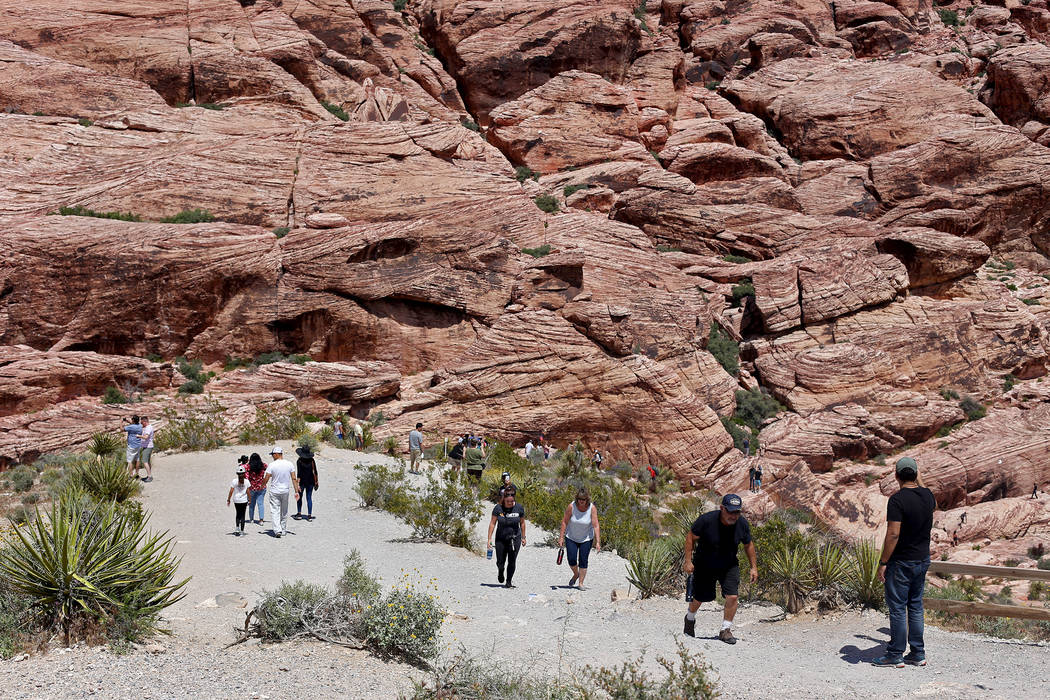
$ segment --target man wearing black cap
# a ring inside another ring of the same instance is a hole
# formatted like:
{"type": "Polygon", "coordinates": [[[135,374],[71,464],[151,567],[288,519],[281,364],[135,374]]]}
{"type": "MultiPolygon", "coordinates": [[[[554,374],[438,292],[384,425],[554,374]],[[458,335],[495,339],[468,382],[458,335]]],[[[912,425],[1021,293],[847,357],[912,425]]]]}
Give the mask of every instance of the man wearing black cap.
{"type": "Polygon", "coordinates": [[[702,603],[715,600],[715,583],[719,584],[725,600],[723,622],[718,638],[725,643],[735,644],[737,640],[730,631],[737,607],[740,576],[737,554],[739,544],[744,543],[750,566],[750,580],[753,585],[757,580],[757,557],[748,522],[741,514],[742,502],[739,496],[729,493],[722,500],[720,509],[699,516],[686,536],[684,572],[693,575],[688,612],[685,618],[684,634],[695,637],[695,614],[702,603]]]}
{"type": "Polygon", "coordinates": [[[926,661],[923,638],[924,626],[923,594],[926,574],[930,564],[930,535],[936,501],[931,491],[919,484],[917,463],[912,457],[902,457],[896,463],[895,470],[899,491],[890,497],[887,507],[887,528],[878,573],[885,586],[885,595],[890,621],[890,640],[885,654],[871,662],[878,666],[902,667],[906,664],[925,667],[926,661]],[[910,654],[904,655],[906,641],[910,648],[910,654]]]}

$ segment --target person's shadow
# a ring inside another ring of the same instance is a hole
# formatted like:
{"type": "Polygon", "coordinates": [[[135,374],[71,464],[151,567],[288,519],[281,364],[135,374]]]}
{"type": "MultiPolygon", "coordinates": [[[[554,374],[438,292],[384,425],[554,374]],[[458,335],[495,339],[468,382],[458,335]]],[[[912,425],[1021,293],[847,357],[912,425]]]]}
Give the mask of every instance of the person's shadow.
{"type": "Polygon", "coordinates": [[[505,584],[497,583],[482,583],[478,584],[483,587],[496,588],[505,588],[505,584]]]}
{"type": "MultiPolygon", "coordinates": [[[[866,649],[862,649],[857,646],[852,644],[843,646],[839,651],[841,660],[854,665],[864,663],[869,663],[883,654],[886,646],[886,641],[876,639],[867,635],[862,635],[858,634],[855,638],[868,641],[875,642],[875,646],[866,649]]],[[[879,630],[879,632],[889,634],[889,630],[884,628],[879,630]]]]}

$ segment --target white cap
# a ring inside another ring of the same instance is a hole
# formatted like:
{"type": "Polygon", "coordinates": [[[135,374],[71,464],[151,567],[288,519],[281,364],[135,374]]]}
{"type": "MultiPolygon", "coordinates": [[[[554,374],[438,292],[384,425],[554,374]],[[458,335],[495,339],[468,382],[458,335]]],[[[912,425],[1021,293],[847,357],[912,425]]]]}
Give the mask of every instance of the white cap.
{"type": "Polygon", "coordinates": [[[281,446],[277,445],[276,445],[271,449],[270,453],[271,455],[275,454],[279,454],[283,455],[283,450],[281,446]]]}

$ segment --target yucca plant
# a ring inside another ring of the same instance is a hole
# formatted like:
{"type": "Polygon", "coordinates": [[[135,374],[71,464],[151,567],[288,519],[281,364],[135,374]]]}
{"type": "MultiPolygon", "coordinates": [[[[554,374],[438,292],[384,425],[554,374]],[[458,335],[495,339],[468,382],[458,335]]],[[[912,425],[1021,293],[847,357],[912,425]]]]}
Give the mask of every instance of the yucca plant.
{"type": "Polygon", "coordinates": [[[877,608],[882,606],[884,599],[883,583],[878,579],[878,571],[881,554],[881,548],[878,543],[872,540],[858,542],[852,549],[848,571],[847,587],[854,601],[865,607],[877,608]]]}
{"type": "Polygon", "coordinates": [[[815,552],[814,570],[816,577],[815,585],[819,588],[827,589],[841,587],[848,577],[850,561],[842,547],[832,542],[824,542],[818,546],[815,552]]]}
{"type": "Polygon", "coordinates": [[[362,431],[362,448],[371,446],[375,444],[375,438],[372,429],[372,424],[366,421],[361,423],[362,431]]]}
{"type": "Polygon", "coordinates": [[[638,589],[640,598],[644,599],[651,597],[657,593],[673,573],[674,565],[674,554],[669,547],[660,540],[656,540],[641,548],[632,555],[628,562],[628,581],[638,589]]]}
{"type": "Polygon", "coordinates": [[[91,435],[91,440],[88,446],[88,452],[95,456],[96,460],[100,461],[108,457],[119,453],[123,444],[120,438],[114,434],[103,432],[96,432],[91,435]]]}
{"type": "Polygon", "coordinates": [[[781,599],[787,612],[796,613],[802,608],[808,594],[813,590],[817,578],[814,572],[814,552],[803,544],[789,549],[787,545],[772,554],[770,561],[770,579],[766,583],[772,585],[781,599]]]}
{"type": "Polygon", "coordinates": [[[120,460],[106,459],[101,461],[85,463],[72,469],[70,481],[80,487],[92,498],[97,501],[105,501],[122,502],[138,494],[141,487],[138,481],[131,476],[120,460]]]}
{"type": "Polygon", "coordinates": [[[0,550],[0,568],[10,589],[28,595],[48,621],[62,629],[66,645],[70,643],[70,630],[79,620],[109,621],[118,615],[140,619],[144,632],[165,631],[157,626],[157,616],[160,611],[181,599],[186,581],[172,583],[180,559],[172,554],[175,539],[165,534],[152,534],[145,530],[146,521],[129,518],[110,503],[87,504],[80,495],[71,492],[52,505],[50,511],[30,524],[15,528],[6,535],[4,545],[0,550]]]}
{"type": "Polygon", "coordinates": [[[393,436],[389,436],[384,440],[383,445],[383,450],[388,454],[392,456],[396,455],[397,447],[397,439],[393,436]]]}

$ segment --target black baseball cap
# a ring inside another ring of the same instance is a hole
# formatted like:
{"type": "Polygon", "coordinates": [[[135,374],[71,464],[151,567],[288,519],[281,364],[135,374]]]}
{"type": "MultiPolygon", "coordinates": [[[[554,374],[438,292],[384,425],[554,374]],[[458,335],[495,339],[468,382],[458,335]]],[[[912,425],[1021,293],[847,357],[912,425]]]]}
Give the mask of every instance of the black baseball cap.
{"type": "Polygon", "coordinates": [[[721,504],[728,512],[738,512],[742,510],[742,500],[737,494],[727,494],[722,499],[721,504]]]}

